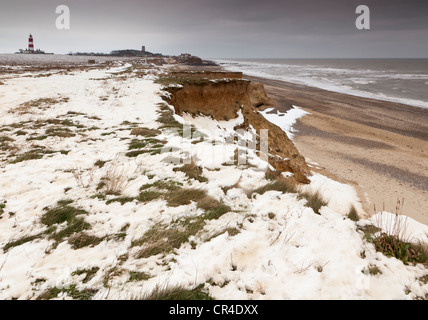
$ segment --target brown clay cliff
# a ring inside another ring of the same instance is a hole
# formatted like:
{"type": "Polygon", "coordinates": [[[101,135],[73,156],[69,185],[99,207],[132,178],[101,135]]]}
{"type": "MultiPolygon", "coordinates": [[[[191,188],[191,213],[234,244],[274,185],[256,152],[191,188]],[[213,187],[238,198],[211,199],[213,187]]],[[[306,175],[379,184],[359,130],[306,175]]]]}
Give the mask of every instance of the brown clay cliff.
{"type": "Polygon", "coordinates": [[[209,72],[186,72],[182,71],[178,73],[172,73],[159,80],[165,84],[180,84],[180,86],[167,86],[166,90],[170,93],[169,97],[163,97],[167,102],[174,107],[176,113],[181,114],[185,112],[192,114],[204,114],[218,120],[230,120],[238,117],[239,110],[241,110],[245,121],[236,129],[249,129],[251,124],[258,134],[262,129],[268,129],[269,162],[278,172],[289,172],[293,173],[295,181],[301,183],[309,183],[310,170],[306,163],[304,158],[299,152],[293,143],[282,129],[267,120],[257,111],[262,107],[275,107],[275,102],[266,95],[263,84],[250,82],[241,78],[243,74],[226,72],[217,72],[213,74],[209,72]]]}

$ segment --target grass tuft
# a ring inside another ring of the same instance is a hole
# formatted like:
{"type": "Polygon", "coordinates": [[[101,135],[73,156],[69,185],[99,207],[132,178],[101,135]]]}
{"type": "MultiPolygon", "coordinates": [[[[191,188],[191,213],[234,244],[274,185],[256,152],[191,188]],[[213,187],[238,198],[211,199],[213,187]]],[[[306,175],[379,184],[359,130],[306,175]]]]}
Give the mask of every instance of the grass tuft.
{"type": "Polygon", "coordinates": [[[359,219],[360,219],[358,214],[356,208],[352,205],[347,216],[349,219],[355,222],[359,221],[359,219]]]}
{"type": "Polygon", "coordinates": [[[129,278],[128,282],[135,282],[147,280],[151,278],[151,277],[148,273],[136,271],[130,271],[129,274],[129,278]]]}
{"type": "Polygon", "coordinates": [[[80,249],[84,247],[90,246],[92,247],[96,246],[104,240],[104,238],[93,236],[83,232],[82,232],[75,234],[68,239],[68,243],[71,245],[74,250],[80,249]]]}
{"type": "Polygon", "coordinates": [[[159,128],[162,129],[177,129],[182,131],[183,130],[182,126],[174,117],[174,112],[168,105],[162,104],[161,104],[158,111],[159,117],[158,115],[157,121],[163,125],[159,128]]]}
{"type": "Polygon", "coordinates": [[[144,295],[140,298],[134,298],[134,300],[213,300],[213,298],[203,290],[205,286],[202,284],[192,289],[188,289],[181,285],[175,286],[162,286],[158,285],[151,293],[144,295]]]}
{"type": "Polygon", "coordinates": [[[412,263],[414,264],[419,263],[428,263],[428,245],[420,242],[416,244],[409,242],[405,241],[401,239],[395,235],[391,235],[384,232],[382,232],[373,238],[373,243],[377,251],[381,252],[388,257],[394,257],[401,261],[405,264],[412,263]]]}
{"type": "Polygon", "coordinates": [[[192,201],[196,202],[206,196],[206,195],[205,191],[197,189],[183,188],[172,192],[166,193],[164,196],[165,200],[167,201],[169,206],[173,207],[177,207],[181,205],[187,205],[191,203],[192,201]]]}
{"type": "Polygon", "coordinates": [[[25,161],[43,159],[44,155],[56,153],[56,151],[52,151],[47,149],[40,148],[36,148],[19,155],[15,156],[17,157],[10,163],[14,164],[25,161]]]}
{"type": "Polygon", "coordinates": [[[264,186],[258,188],[249,193],[248,192],[248,197],[251,198],[252,194],[256,193],[261,195],[269,191],[279,191],[285,193],[296,193],[297,191],[296,187],[291,183],[282,179],[277,179],[271,182],[270,182],[264,186]]]}
{"type": "Polygon", "coordinates": [[[306,199],[306,201],[305,206],[313,209],[313,210],[316,214],[320,214],[319,210],[320,212],[321,207],[325,206],[328,204],[321,196],[319,192],[311,193],[305,192],[299,194],[298,199],[306,199]]]}
{"type": "Polygon", "coordinates": [[[60,224],[64,222],[69,223],[76,219],[76,215],[88,214],[88,212],[82,209],[78,209],[74,207],[69,205],[71,200],[64,200],[58,202],[56,207],[47,210],[47,212],[41,217],[41,222],[47,226],[51,226],[55,224],[60,224]]]}
{"type": "Polygon", "coordinates": [[[85,274],[85,276],[83,280],[82,281],[83,283],[87,283],[88,282],[95,276],[99,269],[99,267],[94,267],[90,269],[79,269],[73,272],[72,275],[80,275],[85,274]]]}
{"type": "Polygon", "coordinates": [[[46,291],[39,296],[38,296],[37,300],[49,300],[57,298],[60,294],[66,294],[75,300],[91,300],[94,295],[99,291],[95,289],[90,289],[78,290],[76,285],[72,283],[72,285],[60,287],[55,287],[47,289],[46,291]]]}
{"type": "Polygon", "coordinates": [[[194,179],[200,182],[207,182],[208,180],[206,177],[202,176],[202,168],[196,165],[192,159],[190,164],[185,164],[181,167],[172,169],[174,172],[179,171],[184,172],[187,177],[191,179],[194,179]]]}
{"type": "Polygon", "coordinates": [[[140,127],[136,127],[131,130],[131,135],[139,136],[152,137],[159,135],[161,133],[159,130],[153,129],[144,128],[140,127]]]}
{"type": "MultiPolygon", "coordinates": [[[[83,231],[91,228],[91,225],[84,220],[80,215],[87,215],[88,211],[71,206],[71,200],[60,200],[55,207],[45,209],[46,213],[41,218],[41,222],[47,226],[48,228],[45,233],[49,235],[49,238],[55,241],[55,247],[66,238],[70,237],[83,231]],[[58,225],[66,223],[65,227],[57,232],[58,225]]],[[[79,247],[78,240],[80,239],[77,237],[69,241],[75,248],[79,247]]]]}
{"type": "Polygon", "coordinates": [[[3,248],[3,250],[5,253],[10,249],[14,247],[22,245],[28,242],[30,242],[42,236],[42,234],[38,234],[34,235],[31,235],[22,237],[16,240],[12,240],[7,243],[3,248]]]}
{"type": "Polygon", "coordinates": [[[414,264],[421,263],[428,266],[428,243],[420,241],[412,242],[406,238],[407,218],[398,214],[384,217],[382,213],[378,217],[377,225],[383,226],[383,229],[373,225],[368,225],[363,227],[359,227],[359,231],[363,231],[365,240],[373,244],[378,252],[381,252],[388,257],[393,257],[399,259],[406,265],[410,263],[414,264]]]}

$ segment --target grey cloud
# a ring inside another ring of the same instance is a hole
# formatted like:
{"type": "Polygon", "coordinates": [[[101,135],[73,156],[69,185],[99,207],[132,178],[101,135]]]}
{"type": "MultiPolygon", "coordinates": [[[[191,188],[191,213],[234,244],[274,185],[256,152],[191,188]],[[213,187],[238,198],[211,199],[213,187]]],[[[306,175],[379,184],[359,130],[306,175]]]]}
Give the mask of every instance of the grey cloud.
{"type": "Polygon", "coordinates": [[[71,51],[105,51],[127,47],[137,48],[143,44],[155,51],[173,54],[187,51],[207,57],[288,57],[311,56],[315,57],[356,56],[390,56],[395,52],[407,56],[426,56],[428,51],[427,37],[428,31],[428,1],[403,0],[263,0],[124,0],[120,1],[106,0],[13,0],[1,0],[0,12],[0,52],[11,52],[25,45],[27,33],[33,32],[42,49],[64,53],[71,51]],[[371,31],[358,31],[355,27],[355,8],[362,3],[368,5],[371,11],[371,31]],[[71,30],[61,31],[55,29],[55,7],[60,4],[70,5],[71,13],[71,30]],[[367,48],[363,53],[357,50],[362,47],[367,48]],[[383,50],[379,43],[384,43],[383,50]]]}

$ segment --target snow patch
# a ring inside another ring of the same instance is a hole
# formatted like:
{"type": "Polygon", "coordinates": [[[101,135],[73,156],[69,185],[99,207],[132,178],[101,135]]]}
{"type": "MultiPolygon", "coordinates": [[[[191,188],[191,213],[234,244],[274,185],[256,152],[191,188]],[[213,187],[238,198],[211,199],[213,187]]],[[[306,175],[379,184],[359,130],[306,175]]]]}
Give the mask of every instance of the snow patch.
{"type": "Polygon", "coordinates": [[[280,112],[276,109],[276,113],[269,113],[275,108],[269,108],[265,110],[259,112],[270,122],[276,125],[282,129],[287,135],[291,140],[294,136],[294,130],[292,126],[296,123],[297,120],[305,115],[311,114],[298,107],[294,106],[289,110],[285,113],[280,112]]]}

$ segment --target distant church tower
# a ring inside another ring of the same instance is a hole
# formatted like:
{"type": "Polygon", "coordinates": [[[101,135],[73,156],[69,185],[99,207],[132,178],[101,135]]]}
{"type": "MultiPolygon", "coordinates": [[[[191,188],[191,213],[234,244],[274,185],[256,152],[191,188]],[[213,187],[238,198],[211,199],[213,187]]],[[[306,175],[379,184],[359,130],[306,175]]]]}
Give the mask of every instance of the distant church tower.
{"type": "Polygon", "coordinates": [[[29,41],[28,46],[28,51],[31,51],[29,52],[34,53],[34,49],[33,38],[31,34],[29,36],[28,43],[29,41]]]}

